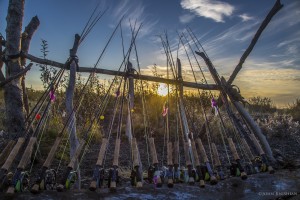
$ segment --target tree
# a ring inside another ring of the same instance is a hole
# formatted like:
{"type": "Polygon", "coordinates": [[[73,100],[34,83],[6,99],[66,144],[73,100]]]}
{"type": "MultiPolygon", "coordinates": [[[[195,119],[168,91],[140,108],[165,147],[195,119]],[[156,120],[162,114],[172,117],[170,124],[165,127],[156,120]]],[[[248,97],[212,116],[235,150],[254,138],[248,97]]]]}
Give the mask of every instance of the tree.
{"type": "MultiPolygon", "coordinates": [[[[7,18],[6,39],[6,44],[5,57],[7,58],[6,63],[6,79],[20,72],[22,69],[20,61],[19,54],[21,50],[21,35],[24,10],[24,0],[10,0],[9,2],[7,18]]],[[[12,136],[20,136],[25,130],[24,118],[23,109],[24,108],[22,92],[21,81],[21,77],[18,77],[9,83],[5,85],[4,91],[6,112],[6,125],[8,133],[12,136]]]]}
{"type": "MultiPolygon", "coordinates": [[[[24,10],[24,0],[10,0],[9,2],[8,11],[6,19],[7,20],[6,35],[6,41],[2,41],[0,45],[5,45],[5,66],[6,72],[5,79],[10,81],[4,85],[4,90],[6,114],[6,124],[7,130],[11,137],[16,137],[20,136],[24,133],[25,129],[24,112],[24,101],[25,103],[27,113],[29,109],[25,87],[25,75],[19,76],[20,72],[21,75],[27,60],[24,58],[20,58],[20,54],[21,50],[27,53],[29,49],[31,39],[34,33],[39,26],[39,22],[38,17],[34,16],[22,34],[22,29],[24,10]],[[12,77],[14,77],[12,81],[12,77]]],[[[2,79],[5,77],[1,75],[2,79]]]]}

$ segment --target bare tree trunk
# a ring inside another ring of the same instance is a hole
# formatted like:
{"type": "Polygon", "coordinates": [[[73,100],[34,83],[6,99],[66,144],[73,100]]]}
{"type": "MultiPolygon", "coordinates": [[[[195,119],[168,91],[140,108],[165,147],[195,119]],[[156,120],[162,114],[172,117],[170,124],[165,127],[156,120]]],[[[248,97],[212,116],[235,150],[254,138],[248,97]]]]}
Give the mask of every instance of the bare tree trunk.
{"type": "MultiPolygon", "coordinates": [[[[23,52],[28,53],[31,40],[32,37],[35,32],[40,24],[40,22],[37,16],[36,16],[31,19],[30,23],[26,26],[25,30],[22,35],[21,46],[22,53],[23,52]]],[[[24,74],[21,81],[23,93],[23,100],[26,113],[26,116],[28,116],[29,112],[28,96],[26,90],[25,80],[25,76],[24,74]]],[[[26,64],[26,58],[22,57],[21,60],[21,66],[25,66],[26,64]]]]}
{"type": "MultiPolygon", "coordinates": [[[[7,18],[6,39],[6,50],[5,55],[7,59],[6,66],[6,79],[18,73],[22,70],[20,63],[19,55],[21,48],[21,36],[22,26],[24,7],[24,0],[10,0],[9,2],[7,18]]],[[[25,129],[23,110],[23,101],[21,85],[21,77],[15,79],[9,83],[5,85],[5,91],[4,91],[6,110],[6,124],[7,130],[11,137],[21,136],[24,133],[25,129]]]]}

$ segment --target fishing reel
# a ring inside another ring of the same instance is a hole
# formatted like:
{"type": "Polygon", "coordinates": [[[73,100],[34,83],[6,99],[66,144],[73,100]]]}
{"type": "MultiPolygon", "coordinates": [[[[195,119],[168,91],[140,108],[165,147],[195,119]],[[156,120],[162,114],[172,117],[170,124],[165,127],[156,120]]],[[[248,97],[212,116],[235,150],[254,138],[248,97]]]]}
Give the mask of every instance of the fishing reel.
{"type": "Polygon", "coordinates": [[[209,181],[210,179],[210,175],[206,166],[201,166],[201,172],[204,177],[205,182],[206,181],[209,181]]]}
{"type": "Polygon", "coordinates": [[[153,179],[155,171],[155,167],[152,165],[150,165],[147,172],[148,176],[148,179],[149,183],[153,183],[153,179]]]}
{"type": "Polygon", "coordinates": [[[220,165],[219,167],[218,165],[217,170],[216,177],[220,180],[224,180],[225,179],[225,175],[220,165]]]}
{"type": "Polygon", "coordinates": [[[105,171],[104,168],[100,168],[98,174],[99,172],[97,180],[97,186],[100,188],[104,186],[105,175],[105,171]]]}
{"type": "Polygon", "coordinates": [[[12,182],[13,177],[13,173],[11,172],[6,173],[8,174],[1,174],[1,180],[0,187],[0,191],[2,191],[9,186],[12,182]]]}
{"type": "Polygon", "coordinates": [[[251,174],[256,174],[257,172],[255,168],[255,165],[254,167],[252,163],[248,163],[245,165],[245,169],[246,173],[250,175],[251,174]]]}
{"type": "Polygon", "coordinates": [[[46,169],[44,180],[41,182],[40,187],[42,189],[49,190],[53,190],[55,186],[56,182],[56,171],[53,169],[48,169],[47,171],[46,169]]]}
{"type": "Polygon", "coordinates": [[[189,165],[188,170],[188,178],[189,176],[188,181],[190,185],[196,184],[195,183],[195,182],[197,179],[198,174],[197,173],[195,169],[190,167],[189,165]]]}
{"type": "Polygon", "coordinates": [[[180,169],[180,177],[179,181],[182,183],[187,183],[189,180],[189,174],[187,169],[183,167],[180,169]]]}
{"type": "Polygon", "coordinates": [[[76,181],[78,176],[77,171],[71,171],[69,174],[65,184],[65,188],[68,189],[69,189],[73,186],[76,181]]]}
{"type": "Polygon", "coordinates": [[[132,186],[136,186],[137,180],[136,178],[137,174],[137,173],[135,169],[133,169],[132,168],[130,177],[131,183],[132,186]]]}
{"type": "Polygon", "coordinates": [[[231,176],[238,176],[236,177],[241,176],[241,173],[237,163],[233,162],[230,167],[229,166],[231,176]]]}
{"type": "Polygon", "coordinates": [[[15,187],[16,192],[23,192],[28,190],[29,186],[29,173],[28,171],[24,171],[20,173],[18,180],[16,180],[15,187]]]}
{"type": "Polygon", "coordinates": [[[177,166],[176,168],[175,166],[174,171],[174,179],[175,183],[178,183],[179,181],[180,175],[180,171],[177,166]]]}
{"type": "Polygon", "coordinates": [[[154,173],[153,180],[154,185],[157,187],[162,187],[162,182],[163,184],[162,177],[162,172],[156,169],[154,173]]]}
{"type": "Polygon", "coordinates": [[[262,157],[260,156],[256,156],[254,159],[254,161],[256,165],[256,167],[258,172],[266,172],[267,170],[267,166],[263,161],[262,157]]]}
{"type": "Polygon", "coordinates": [[[108,185],[109,188],[112,189],[116,188],[117,183],[119,183],[119,177],[117,167],[114,167],[109,170],[108,185]]]}
{"type": "Polygon", "coordinates": [[[168,171],[167,169],[166,175],[168,179],[168,187],[171,188],[173,187],[173,181],[174,175],[173,166],[169,166],[168,171]]]}
{"type": "Polygon", "coordinates": [[[241,177],[243,180],[247,179],[247,174],[244,170],[244,169],[239,161],[240,160],[236,160],[236,162],[233,162],[230,167],[230,174],[233,176],[241,177]]]}
{"type": "Polygon", "coordinates": [[[93,175],[93,179],[91,183],[89,188],[91,192],[92,191],[95,191],[98,187],[100,188],[104,186],[105,175],[105,171],[103,167],[97,166],[96,167],[94,170],[93,175]]]}

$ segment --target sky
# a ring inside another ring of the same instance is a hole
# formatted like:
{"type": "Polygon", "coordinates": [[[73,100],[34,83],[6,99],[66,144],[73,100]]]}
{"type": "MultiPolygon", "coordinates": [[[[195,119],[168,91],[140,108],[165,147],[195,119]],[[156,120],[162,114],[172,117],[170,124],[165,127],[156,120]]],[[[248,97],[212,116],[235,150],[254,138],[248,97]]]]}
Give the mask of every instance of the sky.
{"type": "MultiPolygon", "coordinates": [[[[274,4],[275,0],[168,0],[26,0],[25,9],[23,27],[27,25],[32,17],[38,16],[41,23],[32,40],[29,53],[40,57],[41,39],[47,40],[49,45],[49,51],[48,59],[65,62],[69,54],[69,50],[73,45],[74,34],[81,33],[91,13],[100,1],[100,10],[108,9],[103,17],[88,36],[80,47],[78,53],[80,66],[93,67],[120,18],[125,15],[122,25],[125,50],[128,49],[131,37],[130,26],[136,22],[143,25],[136,42],[139,62],[142,69],[142,74],[153,75],[151,71],[152,66],[156,63],[159,74],[166,76],[166,59],[159,36],[167,32],[174,58],[176,58],[179,38],[177,34],[186,33],[185,29],[189,27],[194,31],[220,75],[228,79],[261,23],[274,4]]],[[[285,106],[300,98],[300,55],[300,0],[280,0],[284,6],[274,17],[264,31],[234,82],[240,88],[242,95],[246,98],[261,96],[271,98],[277,106],[285,106]]],[[[118,69],[122,60],[122,43],[120,30],[118,30],[97,68],[118,69]]],[[[194,82],[192,72],[183,46],[179,45],[178,55],[182,62],[184,80],[194,82]]],[[[27,75],[27,85],[38,89],[42,89],[38,67],[34,67],[27,75]]],[[[0,0],[0,33],[5,36],[6,19],[8,0],[0,0]]],[[[199,58],[200,64],[209,83],[214,83],[204,63],[199,58]]],[[[194,60],[192,60],[199,82],[202,78],[194,60]]],[[[135,68],[137,65],[136,58],[133,54],[131,60],[135,68]]],[[[188,54],[192,57],[191,51],[186,44],[188,54]]],[[[190,44],[194,47],[192,41],[188,38],[190,44]]],[[[110,78],[103,75],[99,78],[110,78]]]]}

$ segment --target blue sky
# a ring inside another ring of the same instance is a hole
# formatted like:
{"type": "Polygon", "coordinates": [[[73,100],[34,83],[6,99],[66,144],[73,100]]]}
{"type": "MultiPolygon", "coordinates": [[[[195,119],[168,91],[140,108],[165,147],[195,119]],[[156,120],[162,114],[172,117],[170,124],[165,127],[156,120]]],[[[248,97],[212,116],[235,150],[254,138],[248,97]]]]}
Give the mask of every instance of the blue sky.
{"type": "MultiPolygon", "coordinates": [[[[188,25],[195,32],[212,60],[220,75],[228,77],[238,62],[240,57],[249,44],[260,24],[274,4],[276,0],[230,0],[113,0],[102,0],[100,6],[103,10],[108,7],[109,9],[80,48],[78,54],[81,66],[93,66],[110,35],[121,16],[125,14],[123,25],[125,40],[125,48],[129,48],[130,34],[129,18],[133,22],[143,23],[143,27],[137,41],[140,64],[144,74],[152,74],[150,69],[154,63],[158,65],[159,73],[165,74],[166,59],[163,53],[161,43],[157,35],[168,32],[172,49],[176,57],[178,39],[176,30],[181,33],[188,25]]],[[[300,96],[299,84],[300,80],[300,0],[282,0],[284,7],[275,16],[262,35],[254,49],[246,61],[234,84],[238,85],[244,97],[259,96],[266,96],[272,98],[277,105],[282,106],[293,101],[300,96]]],[[[25,27],[33,16],[37,15],[42,22],[32,41],[29,53],[39,56],[41,39],[47,40],[49,44],[49,59],[65,62],[73,42],[74,34],[81,32],[90,14],[99,1],[93,0],[26,0],[25,5],[25,14],[23,27],[25,27]]],[[[119,65],[122,58],[122,52],[120,32],[118,32],[99,66],[103,68],[116,69],[119,65]]],[[[5,36],[6,16],[8,0],[0,0],[0,32],[5,36]]],[[[191,71],[181,45],[178,56],[181,58],[184,70],[184,76],[186,80],[192,81],[191,71]]],[[[29,72],[27,80],[28,84],[38,88],[40,84],[38,71],[37,67],[29,72]]],[[[210,82],[212,82],[205,65],[201,63],[210,82]]]]}

